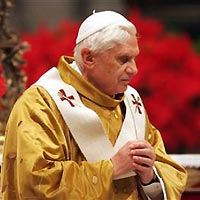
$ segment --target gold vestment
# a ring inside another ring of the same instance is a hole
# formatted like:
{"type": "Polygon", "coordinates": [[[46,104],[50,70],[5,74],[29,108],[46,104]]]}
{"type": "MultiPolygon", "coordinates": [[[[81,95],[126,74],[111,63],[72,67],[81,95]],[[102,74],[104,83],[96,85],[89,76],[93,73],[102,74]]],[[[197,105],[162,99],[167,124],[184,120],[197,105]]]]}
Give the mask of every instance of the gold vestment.
{"type": "MultiPolygon", "coordinates": [[[[139,183],[138,182],[138,177],[133,177],[112,181],[113,167],[111,160],[104,160],[94,163],[87,162],[80,151],[55,103],[44,88],[39,86],[29,88],[17,101],[11,113],[7,126],[4,147],[2,173],[2,190],[3,200],[26,200],[24,199],[36,200],[132,200],[145,198],[139,183]]],[[[123,103],[123,96],[118,100],[112,98],[104,94],[89,83],[79,74],[68,65],[73,59],[66,57],[61,57],[58,66],[58,70],[64,82],[73,86],[77,90],[84,105],[95,111],[101,120],[104,129],[112,144],[114,144],[120,131],[123,121],[123,110],[121,106],[123,103]]],[[[156,160],[155,165],[158,172],[164,181],[167,194],[169,200],[175,200],[180,198],[185,186],[187,176],[184,168],[180,166],[175,162],[166,154],[161,136],[158,130],[152,126],[146,114],[146,138],[154,148],[156,153],[156,160]]]]}

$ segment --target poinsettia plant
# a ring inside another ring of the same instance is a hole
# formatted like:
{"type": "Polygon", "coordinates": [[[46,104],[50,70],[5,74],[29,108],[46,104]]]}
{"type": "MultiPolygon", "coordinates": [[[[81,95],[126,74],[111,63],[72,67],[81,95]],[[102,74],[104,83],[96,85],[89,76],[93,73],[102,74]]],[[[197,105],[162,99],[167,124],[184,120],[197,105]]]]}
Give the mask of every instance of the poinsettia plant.
{"type": "Polygon", "coordinates": [[[30,46],[28,51],[24,54],[24,58],[28,64],[24,69],[26,71],[28,78],[27,86],[29,86],[38,79],[38,77],[46,71],[53,66],[57,66],[58,59],[62,55],[67,55],[72,56],[76,38],[77,32],[78,32],[79,24],[64,20],[53,30],[49,29],[48,27],[43,24],[38,29],[35,33],[24,33],[22,36],[24,41],[28,42],[30,46]]]}
{"type": "Polygon", "coordinates": [[[180,152],[199,151],[198,147],[200,143],[199,139],[200,126],[200,122],[199,118],[200,114],[200,56],[193,49],[191,40],[187,34],[181,34],[177,35],[165,31],[162,23],[154,19],[145,19],[136,11],[131,14],[129,19],[135,24],[138,29],[139,35],[139,42],[141,54],[137,57],[137,62],[139,69],[138,76],[134,77],[130,84],[136,87],[141,93],[151,120],[160,130],[164,139],[167,149],[171,152],[180,152]]]}
{"type": "MultiPolygon", "coordinates": [[[[200,99],[200,56],[192,49],[192,42],[190,38],[187,34],[181,34],[177,35],[166,31],[164,25],[157,19],[144,18],[136,9],[130,12],[128,19],[136,25],[138,32],[138,38],[140,49],[140,55],[135,59],[140,72],[132,80],[130,84],[139,90],[152,123],[160,130],[163,137],[166,148],[171,153],[197,152],[200,144],[199,136],[200,128],[200,99]]],[[[58,60],[61,55],[73,55],[73,49],[75,45],[75,40],[79,27],[79,23],[74,23],[70,21],[62,21],[53,31],[43,24],[35,33],[24,33],[22,38],[30,43],[30,49],[25,55],[25,59],[28,64],[24,69],[28,77],[27,87],[37,80],[39,76],[53,66],[57,65],[58,60]]]]}

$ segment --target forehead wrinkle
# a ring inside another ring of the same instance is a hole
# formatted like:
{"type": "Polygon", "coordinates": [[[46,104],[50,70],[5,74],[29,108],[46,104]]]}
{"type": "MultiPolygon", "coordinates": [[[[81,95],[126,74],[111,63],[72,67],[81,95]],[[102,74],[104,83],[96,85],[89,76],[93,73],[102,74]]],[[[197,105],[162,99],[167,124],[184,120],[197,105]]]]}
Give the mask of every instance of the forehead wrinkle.
{"type": "Polygon", "coordinates": [[[120,57],[121,56],[135,57],[136,56],[139,54],[139,50],[138,46],[137,46],[133,48],[132,46],[127,48],[121,49],[120,47],[120,50],[117,55],[118,56],[120,57]]]}
{"type": "Polygon", "coordinates": [[[126,55],[130,57],[134,56],[134,57],[138,55],[139,53],[139,47],[137,43],[137,41],[133,42],[128,42],[124,44],[119,44],[115,46],[116,50],[117,50],[117,54],[120,56],[122,55],[126,55]]]}

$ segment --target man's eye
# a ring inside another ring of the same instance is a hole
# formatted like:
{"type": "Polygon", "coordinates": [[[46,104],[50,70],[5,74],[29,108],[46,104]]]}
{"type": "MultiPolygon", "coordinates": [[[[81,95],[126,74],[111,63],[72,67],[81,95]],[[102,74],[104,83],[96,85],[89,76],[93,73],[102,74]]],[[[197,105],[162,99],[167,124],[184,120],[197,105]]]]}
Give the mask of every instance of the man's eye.
{"type": "Polygon", "coordinates": [[[120,57],[119,60],[121,64],[124,64],[128,62],[129,60],[129,58],[127,57],[120,57]]]}

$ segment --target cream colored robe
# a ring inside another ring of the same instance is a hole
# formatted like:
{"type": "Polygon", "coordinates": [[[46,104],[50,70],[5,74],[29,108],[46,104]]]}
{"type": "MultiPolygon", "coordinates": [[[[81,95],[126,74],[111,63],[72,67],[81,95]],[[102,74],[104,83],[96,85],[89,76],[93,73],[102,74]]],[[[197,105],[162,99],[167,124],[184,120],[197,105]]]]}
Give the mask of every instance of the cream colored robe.
{"type": "MultiPolygon", "coordinates": [[[[27,199],[34,200],[133,200],[140,198],[145,199],[137,177],[133,177],[112,181],[113,167],[111,160],[104,160],[94,163],[87,162],[79,149],[54,102],[48,93],[40,86],[30,88],[19,98],[14,107],[10,116],[7,126],[4,148],[2,174],[2,191],[4,200],[23,200],[27,199]]],[[[123,122],[123,110],[120,106],[123,101],[123,97],[119,100],[115,100],[104,94],[94,87],[75,71],[68,66],[67,62],[72,62],[71,58],[61,57],[58,66],[59,72],[63,80],[77,89],[83,103],[97,113],[102,122],[103,127],[113,145],[118,135],[123,122]]],[[[163,179],[165,183],[168,199],[173,200],[180,199],[186,183],[186,173],[184,169],[176,163],[166,154],[161,136],[158,130],[153,127],[146,116],[146,139],[151,143],[155,150],[156,154],[156,159],[155,166],[159,174],[163,179]]]]}

